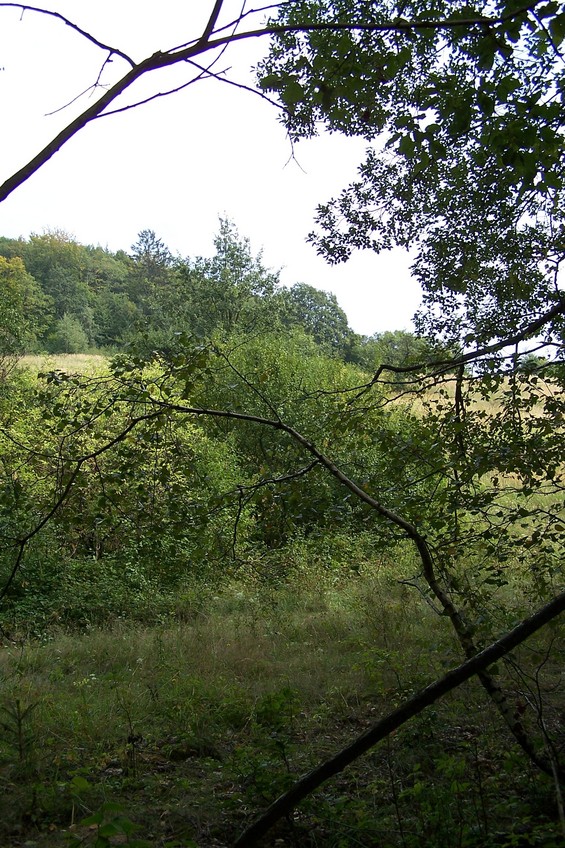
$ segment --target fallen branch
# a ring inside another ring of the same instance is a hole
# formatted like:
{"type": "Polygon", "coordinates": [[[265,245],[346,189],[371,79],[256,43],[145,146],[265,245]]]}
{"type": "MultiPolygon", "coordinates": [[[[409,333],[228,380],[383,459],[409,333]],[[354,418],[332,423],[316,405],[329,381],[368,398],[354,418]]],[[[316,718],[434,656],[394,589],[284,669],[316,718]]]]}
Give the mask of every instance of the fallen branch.
{"type": "Polygon", "coordinates": [[[565,610],[565,591],[494,643],[425,688],[377,723],[330,759],[321,764],[298,780],[291,788],[271,804],[264,813],[249,826],[234,843],[233,848],[247,848],[254,845],[275,823],[288,814],[303,800],[329,779],[339,773],[383,739],[443,696],[506,655],[533,634],[565,610]]]}

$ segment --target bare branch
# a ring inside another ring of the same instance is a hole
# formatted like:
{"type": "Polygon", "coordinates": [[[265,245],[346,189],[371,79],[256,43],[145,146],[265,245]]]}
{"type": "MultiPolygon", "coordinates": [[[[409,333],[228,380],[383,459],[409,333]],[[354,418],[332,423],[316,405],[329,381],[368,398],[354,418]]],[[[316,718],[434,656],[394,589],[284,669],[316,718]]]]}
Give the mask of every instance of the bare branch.
{"type": "Polygon", "coordinates": [[[31,160],[14,174],[0,186],[0,201],[4,200],[17,188],[36,172],[68,141],[96,117],[112,102],[135,81],[143,75],[149,68],[158,67],[150,56],[150,59],[134,67],[120,80],[113,86],[95,103],[69,124],[31,160]]]}
{"type": "Polygon", "coordinates": [[[98,40],[90,33],[84,30],[61,14],[45,9],[17,3],[5,2],[0,2],[0,7],[21,9],[22,14],[27,11],[35,12],[58,19],[99,48],[106,50],[112,55],[116,55],[124,59],[132,68],[136,64],[128,55],[119,49],[106,44],[98,40]]]}
{"type": "Polygon", "coordinates": [[[214,31],[215,27],[223,5],[223,0],[216,0],[215,4],[207,24],[198,43],[203,45],[208,43],[210,36],[214,31]]]}
{"type": "Polygon", "coordinates": [[[250,491],[252,492],[269,485],[274,485],[296,479],[306,475],[318,465],[318,460],[314,460],[299,470],[293,472],[289,472],[278,476],[268,478],[264,478],[253,484],[242,484],[237,487],[237,491],[250,491]]]}
{"type": "Polygon", "coordinates": [[[193,61],[190,61],[189,64],[202,71],[201,77],[204,78],[210,77],[224,84],[226,84],[260,97],[274,107],[285,112],[285,107],[271,98],[261,90],[230,79],[217,72],[212,72],[209,67],[204,67],[193,61]]]}
{"type": "Polygon", "coordinates": [[[63,111],[76,102],[89,92],[95,91],[99,84],[97,79],[97,82],[89,86],[70,100],[63,105],[51,111],[46,113],[46,117],[50,117],[63,111]]]}
{"type": "Polygon", "coordinates": [[[125,112],[143,105],[158,99],[164,97],[177,93],[185,89],[204,78],[204,75],[200,73],[188,81],[174,88],[162,92],[158,92],[148,97],[125,106],[103,112],[104,113],[96,116],[97,119],[104,118],[125,112]]]}
{"type": "MultiPolygon", "coordinates": [[[[266,6],[245,10],[246,0],[244,0],[241,12],[235,19],[224,25],[215,29],[214,34],[224,33],[228,31],[234,31],[246,19],[250,17],[255,17],[259,14],[274,9],[280,9],[284,6],[290,5],[291,0],[285,2],[270,4],[266,6]]],[[[198,39],[194,39],[170,49],[170,52],[177,52],[196,43],[198,39]]]]}
{"type": "Polygon", "coordinates": [[[200,65],[196,62],[189,60],[185,61],[199,71],[197,75],[188,81],[172,89],[154,94],[142,100],[129,104],[126,106],[106,111],[102,114],[97,116],[98,119],[107,117],[133,109],[157,99],[177,93],[187,88],[197,82],[210,78],[222,83],[250,93],[260,97],[274,107],[284,111],[284,107],[272,99],[262,91],[222,76],[229,68],[222,72],[214,72],[208,67],[200,65]]]}
{"type": "MultiPolygon", "coordinates": [[[[287,32],[336,31],[408,32],[430,29],[435,30],[478,26],[491,27],[520,16],[537,6],[537,1],[511,13],[495,18],[481,17],[465,19],[428,20],[420,21],[394,21],[384,24],[350,24],[332,23],[285,25],[272,25],[244,32],[232,32],[214,40],[198,41],[177,52],[164,52],[158,51],[137,65],[125,54],[103,44],[59,14],[20,4],[0,3],[0,7],[13,7],[40,12],[58,18],[97,45],[125,59],[132,66],[129,72],[104,93],[101,98],[70,123],[39,153],[0,186],[0,203],[46,163],[59,149],[91,121],[100,116],[113,101],[146,73],[192,59],[207,52],[244,40],[283,34],[287,32]]],[[[217,0],[214,9],[218,14],[222,4],[217,0]]],[[[209,22],[218,18],[213,13],[209,22]]]]}

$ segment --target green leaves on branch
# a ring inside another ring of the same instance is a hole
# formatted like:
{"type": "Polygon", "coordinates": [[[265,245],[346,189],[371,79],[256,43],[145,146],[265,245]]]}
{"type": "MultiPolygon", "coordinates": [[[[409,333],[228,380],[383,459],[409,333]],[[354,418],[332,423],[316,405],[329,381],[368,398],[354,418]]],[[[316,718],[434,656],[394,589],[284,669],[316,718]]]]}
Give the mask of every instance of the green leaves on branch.
{"type": "Polygon", "coordinates": [[[320,253],[332,262],[345,261],[353,250],[371,248],[378,252],[397,246],[408,248],[415,258],[413,272],[424,290],[424,305],[417,324],[427,334],[458,342],[472,334],[480,344],[505,336],[551,307],[560,260],[564,219],[565,168],[562,155],[565,85],[563,61],[558,51],[564,37],[563,9],[558,2],[540,3],[526,11],[519,3],[498,3],[484,11],[493,23],[469,23],[484,13],[453,2],[413,3],[402,9],[403,20],[445,22],[441,25],[373,31],[362,28],[361,24],[393,25],[400,15],[395,3],[328,2],[299,2],[280,8],[278,24],[321,24],[325,28],[279,34],[258,73],[262,86],[277,93],[286,107],[285,124],[294,138],[312,135],[322,126],[373,141],[357,178],[340,196],[318,208],[318,230],[310,237],[320,253]]]}

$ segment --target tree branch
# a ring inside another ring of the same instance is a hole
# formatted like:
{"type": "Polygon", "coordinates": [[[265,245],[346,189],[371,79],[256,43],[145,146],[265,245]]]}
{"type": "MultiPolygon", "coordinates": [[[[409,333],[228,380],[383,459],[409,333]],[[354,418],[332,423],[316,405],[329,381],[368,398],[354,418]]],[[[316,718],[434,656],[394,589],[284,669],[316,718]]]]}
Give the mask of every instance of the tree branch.
{"type": "MultiPolygon", "coordinates": [[[[214,79],[223,84],[232,86],[240,90],[248,92],[259,97],[267,102],[272,106],[280,110],[284,110],[283,106],[272,99],[262,91],[222,76],[221,74],[213,71],[208,67],[200,65],[192,60],[186,60],[186,62],[194,67],[199,73],[188,81],[178,86],[167,91],[158,92],[143,99],[125,106],[107,111],[96,117],[104,118],[131,110],[157,99],[169,96],[183,90],[196,83],[205,79],[214,79]]],[[[228,67],[226,71],[231,70],[228,67]]]]}
{"type": "Polygon", "coordinates": [[[446,359],[406,366],[395,366],[384,363],[380,365],[371,381],[355,396],[354,401],[359,398],[378,382],[381,375],[385,370],[397,374],[405,374],[414,373],[425,368],[435,369],[430,376],[440,376],[447,370],[462,366],[498,352],[507,347],[516,345],[535,335],[552,320],[560,315],[565,315],[565,296],[559,294],[557,303],[549,310],[515,334],[500,341],[460,356],[446,359]]]}
{"type": "Polygon", "coordinates": [[[118,56],[126,61],[132,67],[136,66],[132,58],[122,51],[118,49],[99,41],[91,34],[78,26],[61,14],[49,10],[23,4],[7,2],[0,2],[0,7],[21,9],[22,15],[26,11],[36,12],[48,16],[56,18],[101,49],[106,50],[112,55],[118,56]]]}
{"type": "Polygon", "coordinates": [[[233,848],[247,848],[254,845],[278,821],[294,809],[298,804],[329,779],[342,771],[358,758],[426,708],[454,689],[506,655],[542,627],[565,611],[565,591],[494,643],[422,690],[372,727],[335,755],[302,777],[285,793],[269,806],[265,812],[243,832],[235,842],[233,848]]]}
{"type": "Polygon", "coordinates": [[[374,24],[325,22],[296,24],[272,24],[266,27],[216,39],[207,43],[210,48],[248,38],[261,37],[267,35],[282,35],[288,33],[326,31],[332,32],[347,31],[372,32],[397,32],[401,33],[422,30],[438,30],[476,27],[491,28],[507,22],[530,12],[542,1],[536,0],[536,2],[527,4],[519,9],[497,17],[480,16],[469,18],[452,18],[436,20],[431,19],[417,20],[397,20],[386,23],[374,24]]]}
{"type": "Polygon", "coordinates": [[[126,54],[105,45],[58,13],[20,4],[0,3],[0,7],[15,7],[23,10],[27,9],[56,17],[71,27],[93,43],[122,57],[132,66],[129,72],[105,92],[103,96],[69,124],[39,153],[0,186],[0,203],[44,165],[58,150],[91,121],[96,118],[121,94],[146,73],[185,61],[212,50],[247,39],[283,34],[289,32],[336,31],[408,32],[429,29],[445,29],[476,26],[491,27],[519,16],[531,10],[537,3],[529,4],[514,12],[495,18],[484,17],[459,19],[412,21],[395,21],[383,24],[351,24],[331,23],[284,25],[272,25],[244,32],[233,32],[213,40],[202,41],[212,23],[212,30],[222,5],[221,0],[216,0],[213,12],[200,40],[179,51],[162,52],[158,51],[137,65],[126,54]]]}
{"type": "Polygon", "coordinates": [[[216,0],[215,4],[207,24],[200,38],[198,43],[205,46],[208,42],[210,37],[213,33],[219,16],[223,5],[223,0],[216,0]]]}
{"type": "Polygon", "coordinates": [[[135,81],[150,69],[159,66],[154,58],[150,57],[142,63],[133,67],[127,74],[107,91],[99,99],[68,125],[32,159],[0,186],[0,202],[4,200],[17,188],[36,172],[67,142],[105,109],[112,102],[135,81]]]}

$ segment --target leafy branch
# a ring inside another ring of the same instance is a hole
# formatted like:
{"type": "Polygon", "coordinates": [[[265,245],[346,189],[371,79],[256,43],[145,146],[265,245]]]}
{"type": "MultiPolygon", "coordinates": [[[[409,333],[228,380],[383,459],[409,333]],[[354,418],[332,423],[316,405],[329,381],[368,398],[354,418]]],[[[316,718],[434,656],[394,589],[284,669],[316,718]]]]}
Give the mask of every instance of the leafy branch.
{"type": "Polygon", "coordinates": [[[112,103],[142,77],[155,71],[196,59],[210,52],[241,41],[274,36],[295,32],[336,31],[397,32],[401,34],[424,30],[467,29],[474,26],[491,28],[522,16],[539,4],[529,4],[503,16],[437,20],[392,21],[388,23],[373,24],[328,22],[324,23],[305,22],[298,24],[269,24],[263,27],[242,32],[234,31],[214,38],[214,31],[223,3],[217,0],[202,35],[196,40],[179,50],[157,51],[139,63],[134,63],[129,56],[116,48],[106,45],[59,13],[34,7],[11,3],[0,3],[0,7],[14,7],[39,13],[56,18],[98,47],[122,58],[131,66],[129,71],[105,91],[99,99],[85,110],[56,135],[41,151],[0,186],[0,202],[4,200],[43,166],[58,151],[90,122],[101,116],[112,103]]]}
{"type": "MultiPolygon", "coordinates": [[[[448,372],[466,365],[473,364],[484,358],[500,352],[508,347],[515,346],[528,339],[534,337],[557,317],[565,314],[565,297],[558,293],[556,305],[523,328],[499,341],[457,356],[405,366],[397,366],[384,363],[379,366],[371,381],[362,387],[362,391],[356,395],[355,401],[373,386],[380,381],[381,376],[385,371],[396,374],[415,374],[428,369],[431,373],[427,376],[438,377],[448,372]]],[[[419,378],[416,382],[420,383],[419,378]]]]}
{"type": "Polygon", "coordinates": [[[74,467],[60,493],[50,508],[40,520],[27,533],[16,541],[17,554],[9,575],[0,591],[0,604],[6,596],[22,564],[25,551],[30,541],[38,535],[57,513],[68,499],[78,476],[84,464],[91,460],[95,460],[116,445],[125,440],[132,430],[143,421],[153,420],[159,416],[160,412],[151,412],[133,419],[120,433],[100,447],[78,458],[74,467]]]}

